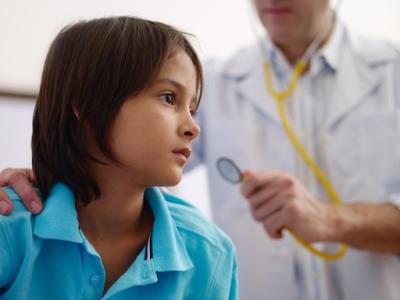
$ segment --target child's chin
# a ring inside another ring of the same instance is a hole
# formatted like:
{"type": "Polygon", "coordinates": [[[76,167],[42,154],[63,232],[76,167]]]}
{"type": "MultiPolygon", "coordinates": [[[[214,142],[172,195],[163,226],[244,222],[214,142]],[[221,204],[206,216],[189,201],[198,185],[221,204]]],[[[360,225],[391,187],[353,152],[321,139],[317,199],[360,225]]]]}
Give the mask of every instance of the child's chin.
{"type": "Polygon", "coordinates": [[[167,187],[175,186],[179,184],[182,178],[182,173],[176,174],[172,174],[172,171],[168,179],[165,180],[165,184],[161,186],[169,186],[167,187]]]}
{"type": "Polygon", "coordinates": [[[178,177],[173,180],[170,186],[174,186],[178,185],[181,181],[182,177],[182,175],[178,177]]]}

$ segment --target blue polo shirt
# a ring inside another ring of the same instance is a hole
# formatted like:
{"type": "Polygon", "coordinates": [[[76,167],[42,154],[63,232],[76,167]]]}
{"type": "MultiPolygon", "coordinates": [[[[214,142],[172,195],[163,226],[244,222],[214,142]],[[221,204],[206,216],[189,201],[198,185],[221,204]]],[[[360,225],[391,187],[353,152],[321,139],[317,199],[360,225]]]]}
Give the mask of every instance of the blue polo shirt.
{"type": "Polygon", "coordinates": [[[18,195],[10,188],[5,189],[14,203],[14,211],[9,217],[0,216],[0,300],[72,299],[158,299],[168,300],[187,299],[212,300],[237,299],[237,268],[234,248],[229,238],[220,230],[201,215],[193,206],[171,195],[162,193],[158,188],[151,188],[145,191],[145,198],[152,210],[154,217],[152,233],[146,245],[126,272],[103,294],[105,279],[105,272],[99,255],[80,230],[72,191],[62,184],[56,184],[44,204],[44,211],[36,216],[31,215],[24,207],[18,195]]]}

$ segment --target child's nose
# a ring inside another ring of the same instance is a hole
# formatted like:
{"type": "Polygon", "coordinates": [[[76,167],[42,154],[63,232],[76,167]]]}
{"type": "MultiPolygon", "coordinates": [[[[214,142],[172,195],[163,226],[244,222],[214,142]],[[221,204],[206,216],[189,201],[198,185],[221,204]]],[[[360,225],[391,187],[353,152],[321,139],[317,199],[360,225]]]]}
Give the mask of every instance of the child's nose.
{"type": "Polygon", "coordinates": [[[197,138],[200,133],[200,128],[198,124],[192,119],[194,118],[190,118],[190,120],[186,122],[185,123],[181,128],[181,131],[184,136],[189,137],[191,138],[189,139],[193,139],[197,138]]]}

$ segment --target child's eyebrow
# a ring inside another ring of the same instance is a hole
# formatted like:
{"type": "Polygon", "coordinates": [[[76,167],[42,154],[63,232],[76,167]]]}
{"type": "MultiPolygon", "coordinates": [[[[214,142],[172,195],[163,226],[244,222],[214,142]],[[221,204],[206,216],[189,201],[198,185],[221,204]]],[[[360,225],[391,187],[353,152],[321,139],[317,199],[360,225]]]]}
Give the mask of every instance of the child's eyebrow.
{"type": "Polygon", "coordinates": [[[186,90],[186,88],[179,82],[175,80],[168,78],[161,78],[156,81],[156,83],[168,83],[172,85],[181,90],[186,90]]]}

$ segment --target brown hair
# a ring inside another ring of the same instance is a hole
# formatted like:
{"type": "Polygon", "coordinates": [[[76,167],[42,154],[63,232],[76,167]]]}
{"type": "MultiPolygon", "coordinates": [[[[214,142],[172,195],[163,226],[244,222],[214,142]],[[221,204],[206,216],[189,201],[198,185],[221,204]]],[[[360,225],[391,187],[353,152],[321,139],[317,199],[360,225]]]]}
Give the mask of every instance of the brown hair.
{"type": "Polygon", "coordinates": [[[50,48],[44,66],[40,88],[33,119],[32,152],[33,169],[42,197],[46,198],[52,185],[59,181],[68,185],[73,191],[77,199],[86,203],[100,196],[100,190],[87,168],[89,160],[100,162],[90,155],[85,145],[85,128],[89,127],[98,146],[107,158],[114,160],[109,144],[109,131],[119,109],[128,96],[136,96],[153,82],[165,61],[178,50],[184,50],[191,59],[197,72],[197,85],[198,95],[200,99],[203,81],[201,65],[195,52],[183,33],[168,25],[133,17],[110,17],[81,22],[66,27],[57,35],[50,48]]]}

